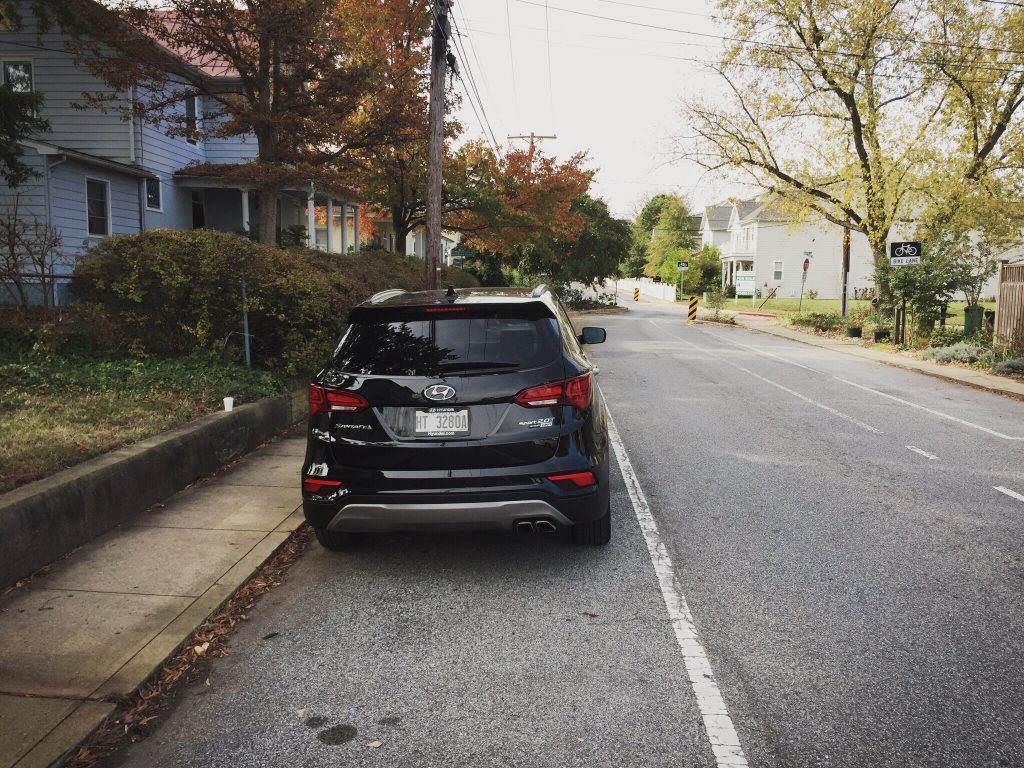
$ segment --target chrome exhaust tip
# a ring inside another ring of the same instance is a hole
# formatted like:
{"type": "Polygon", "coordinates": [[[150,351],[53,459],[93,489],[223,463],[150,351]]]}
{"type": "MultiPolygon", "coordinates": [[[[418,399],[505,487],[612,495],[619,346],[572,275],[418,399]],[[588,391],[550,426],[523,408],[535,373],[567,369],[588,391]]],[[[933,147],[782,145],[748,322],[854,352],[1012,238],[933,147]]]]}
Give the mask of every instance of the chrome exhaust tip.
{"type": "Polygon", "coordinates": [[[535,524],[537,532],[542,533],[554,533],[557,529],[555,525],[549,520],[538,520],[535,524]]]}
{"type": "Polygon", "coordinates": [[[535,532],[535,528],[533,522],[524,520],[515,523],[514,529],[516,533],[522,533],[522,534],[535,532]]]}

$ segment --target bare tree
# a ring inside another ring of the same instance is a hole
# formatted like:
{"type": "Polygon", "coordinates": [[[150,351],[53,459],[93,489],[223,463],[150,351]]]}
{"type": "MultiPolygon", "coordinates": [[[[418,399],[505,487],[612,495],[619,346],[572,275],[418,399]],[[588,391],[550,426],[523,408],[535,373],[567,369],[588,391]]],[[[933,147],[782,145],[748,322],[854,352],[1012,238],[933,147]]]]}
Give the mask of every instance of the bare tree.
{"type": "Polygon", "coordinates": [[[59,232],[51,226],[35,217],[20,215],[20,196],[15,196],[14,201],[0,215],[0,283],[13,302],[23,310],[38,303],[47,309],[56,301],[54,268],[69,262],[60,249],[62,240],[59,232]],[[38,287],[40,296],[37,303],[33,287],[38,287]]]}

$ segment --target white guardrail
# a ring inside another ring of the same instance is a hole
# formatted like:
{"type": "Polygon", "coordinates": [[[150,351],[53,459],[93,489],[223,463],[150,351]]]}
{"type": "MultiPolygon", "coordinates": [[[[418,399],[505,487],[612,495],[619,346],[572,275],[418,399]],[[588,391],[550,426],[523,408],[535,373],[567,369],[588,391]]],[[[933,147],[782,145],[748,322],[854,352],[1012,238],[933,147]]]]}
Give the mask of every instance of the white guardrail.
{"type": "Polygon", "coordinates": [[[620,292],[625,291],[632,299],[632,291],[639,286],[641,295],[669,301],[675,301],[676,297],[676,288],[675,284],[657,283],[648,278],[632,279],[624,278],[618,280],[618,287],[620,292]]]}

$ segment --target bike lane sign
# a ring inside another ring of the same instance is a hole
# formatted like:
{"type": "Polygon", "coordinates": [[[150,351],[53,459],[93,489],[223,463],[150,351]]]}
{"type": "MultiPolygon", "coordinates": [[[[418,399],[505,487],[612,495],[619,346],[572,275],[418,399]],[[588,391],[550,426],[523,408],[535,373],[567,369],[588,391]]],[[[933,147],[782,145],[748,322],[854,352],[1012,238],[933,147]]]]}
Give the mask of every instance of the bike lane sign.
{"type": "Polygon", "coordinates": [[[922,250],[922,243],[918,241],[911,242],[893,242],[889,244],[890,265],[893,267],[899,267],[921,263],[922,250]]]}

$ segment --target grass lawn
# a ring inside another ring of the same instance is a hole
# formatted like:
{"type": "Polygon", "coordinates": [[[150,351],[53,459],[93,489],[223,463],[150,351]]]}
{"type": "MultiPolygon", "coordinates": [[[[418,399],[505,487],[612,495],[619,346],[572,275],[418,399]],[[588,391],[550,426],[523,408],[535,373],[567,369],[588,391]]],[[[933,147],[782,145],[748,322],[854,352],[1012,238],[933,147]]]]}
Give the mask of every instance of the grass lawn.
{"type": "MultiPolygon", "coordinates": [[[[753,307],[749,298],[727,299],[723,308],[728,310],[768,312],[784,316],[796,315],[801,301],[797,298],[771,298],[759,309],[763,299],[757,299],[753,307]]],[[[804,298],[802,304],[802,313],[839,313],[841,308],[840,299],[810,299],[804,298]]],[[[964,313],[965,302],[954,302],[949,305],[947,324],[963,326],[964,322],[964,313]]],[[[870,309],[870,300],[849,300],[849,307],[851,311],[859,309],[870,309]]],[[[995,302],[983,302],[986,309],[995,309],[995,302]]]]}
{"type": "Polygon", "coordinates": [[[29,339],[8,338],[0,346],[0,493],[42,477],[96,455],[152,435],[222,407],[221,398],[234,395],[237,404],[285,392],[285,382],[276,375],[226,363],[210,355],[173,359],[149,358],[144,359],[80,350],[50,354],[32,350],[29,339]]]}

